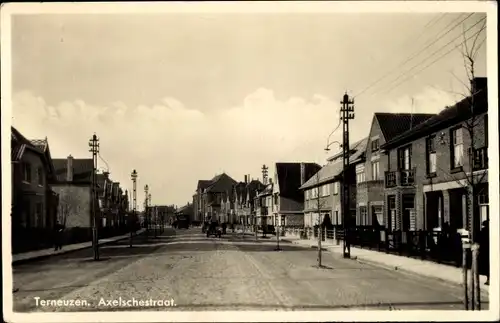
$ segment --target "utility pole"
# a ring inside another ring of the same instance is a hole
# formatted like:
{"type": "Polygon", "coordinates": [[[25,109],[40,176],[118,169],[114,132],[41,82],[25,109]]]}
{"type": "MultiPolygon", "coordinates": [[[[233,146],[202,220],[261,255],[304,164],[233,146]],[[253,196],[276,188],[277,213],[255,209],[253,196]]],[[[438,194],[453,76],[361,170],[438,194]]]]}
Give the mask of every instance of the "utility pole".
{"type": "Polygon", "coordinates": [[[149,237],[149,228],[148,209],[148,195],[149,187],[147,184],[144,186],[145,196],[145,201],[144,218],[146,230],[146,236],[149,237]]]}
{"type": "Polygon", "coordinates": [[[151,193],[149,193],[148,198],[149,198],[150,212],[150,217],[152,218],[151,223],[151,225],[154,225],[153,232],[154,230],[154,238],[157,238],[156,217],[156,207],[153,207],[151,200],[151,193]]]}
{"type": "MultiPolygon", "coordinates": [[[[263,183],[266,187],[268,184],[267,180],[268,178],[268,167],[264,164],[262,167],[263,183]]],[[[266,214],[265,217],[266,221],[262,221],[263,218],[264,220],[264,218],[261,214],[261,223],[263,229],[263,233],[262,237],[264,237],[266,236],[267,226],[267,218],[268,214],[266,214]]],[[[262,211],[262,205],[260,205],[261,209],[262,211]]],[[[266,205],[266,210],[267,208],[267,203],[266,205]]],[[[271,195],[272,197],[272,194],[271,195]]]]}
{"type": "Polygon", "coordinates": [[[133,208],[133,212],[132,217],[131,217],[129,222],[130,228],[130,239],[129,237],[130,248],[132,248],[133,232],[134,227],[135,223],[134,222],[136,219],[136,185],[137,173],[135,169],[134,169],[131,174],[131,178],[133,182],[133,205],[132,203],[133,208]]]}
{"type": "Polygon", "coordinates": [[[92,226],[93,242],[94,260],[99,260],[99,252],[98,233],[97,229],[96,194],[96,181],[97,159],[97,155],[99,151],[99,146],[98,139],[95,133],[89,141],[89,145],[90,149],[89,150],[92,154],[93,161],[92,184],[92,198],[91,196],[92,204],[92,226]]]}
{"type": "Polygon", "coordinates": [[[343,123],[343,141],[342,145],[343,151],[343,167],[342,184],[343,188],[342,193],[342,214],[343,220],[342,222],[344,234],[343,245],[343,258],[350,258],[350,226],[351,222],[350,205],[350,184],[347,176],[346,176],[349,166],[350,151],[349,146],[349,120],[354,119],[354,101],[345,93],[341,102],[341,111],[342,115],[341,119],[343,123]]]}

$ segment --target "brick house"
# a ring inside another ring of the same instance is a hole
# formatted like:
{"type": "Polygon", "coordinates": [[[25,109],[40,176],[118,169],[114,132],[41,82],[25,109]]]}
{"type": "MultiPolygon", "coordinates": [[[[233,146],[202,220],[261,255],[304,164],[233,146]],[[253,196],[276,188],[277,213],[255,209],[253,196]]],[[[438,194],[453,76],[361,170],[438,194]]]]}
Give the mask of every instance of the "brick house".
{"type": "MultiPolygon", "coordinates": [[[[321,223],[328,226],[330,224],[338,225],[342,224],[342,210],[341,206],[342,200],[343,160],[343,153],[341,152],[328,159],[329,162],[299,188],[303,190],[304,208],[304,227],[309,228],[319,224],[321,218],[321,223]]],[[[357,164],[364,161],[364,155],[366,147],[367,139],[365,138],[351,145],[350,154],[350,166],[346,174],[346,176],[351,183],[355,183],[355,168],[357,164]]],[[[350,192],[351,196],[350,200],[351,210],[351,214],[355,213],[356,205],[356,185],[351,185],[350,192]]]]}
{"type": "Polygon", "coordinates": [[[76,231],[81,231],[82,236],[78,239],[90,239],[90,229],[92,226],[92,203],[94,203],[97,211],[99,206],[96,198],[92,198],[92,184],[93,162],[92,158],[86,159],[75,159],[70,155],[64,159],[53,159],[54,166],[56,174],[56,181],[53,185],[53,189],[59,196],[58,220],[69,230],[76,227],[76,231]]]}
{"type": "Polygon", "coordinates": [[[13,252],[35,249],[45,243],[50,244],[50,233],[55,223],[58,200],[58,196],[52,189],[51,184],[54,180],[55,172],[51,157],[47,139],[41,140],[28,140],[15,128],[11,126],[11,145],[12,203],[11,213],[12,229],[12,248],[13,252]],[[32,239],[25,239],[28,235],[32,239]]]}
{"type": "Polygon", "coordinates": [[[234,213],[236,214],[238,223],[246,225],[250,225],[254,224],[253,219],[254,214],[255,210],[254,205],[254,200],[258,193],[264,190],[265,186],[262,182],[256,179],[250,180],[250,175],[245,175],[245,181],[237,184],[234,188],[234,213]]]}
{"type": "Polygon", "coordinates": [[[207,187],[211,185],[212,181],[210,180],[199,180],[197,186],[195,194],[193,196],[193,208],[194,212],[193,221],[194,224],[198,224],[204,221],[205,219],[205,207],[203,198],[203,192],[207,187]]]}
{"type": "Polygon", "coordinates": [[[255,219],[255,224],[259,227],[261,226],[274,225],[271,218],[272,210],[272,201],[273,187],[273,183],[271,179],[267,181],[268,185],[264,185],[264,189],[257,194],[254,199],[255,219]]]}
{"type": "Polygon", "coordinates": [[[386,199],[390,205],[386,214],[388,227],[394,230],[440,230],[446,222],[454,230],[465,228],[469,230],[471,225],[467,210],[469,206],[467,190],[468,183],[467,178],[474,176],[476,205],[475,214],[479,214],[482,220],[489,219],[488,196],[488,134],[487,95],[486,78],[476,78],[472,84],[475,95],[444,109],[438,114],[408,131],[403,133],[381,146],[388,158],[388,170],[385,175],[386,199]],[[474,151],[471,150],[471,139],[467,127],[474,120],[474,151]],[[471,99],[475,102],[473,116],[470,107],[471,99]]]}
{"type": "Polygon", "coordinates": [[[272,194],[270,210],[272,215],[272,224],[281,223],[284,216],[285,226],[304,227],[304,195],[300,187],[322,168],[317,163],[302,163],[275,163],[274,185],[272,185],[272,194]]]}
{"type": "MultiPolygon", "coordinates": [[[[365,151],[364,162],[357,165],[355,170],[356,176],[356,198],[357,202],[356,225],[361,226],[386,226],[388,222],[384,217],[387,200],[383,197],[386,187],[384,187],[384,172],[389,169],[387,159],[381,150],[381,146],[408,130],[417,126],[435,115],[435,114],[385,113],[375,113],[372,121],[365,151]]],[[[392,199],[387,207],[392,207],[392,199]]]]}
{"type": "Polygon", "coordinates": [[[237,182],[225,173],[216,176],[211,180],[210,185],[203,189],[201,200],[202,210],[203,215],[205,220],[220,221],[224,219],[221,213],[221,206],[222,198],[224,193],[232,190],[233,186],[237,184],[237,182]]]}

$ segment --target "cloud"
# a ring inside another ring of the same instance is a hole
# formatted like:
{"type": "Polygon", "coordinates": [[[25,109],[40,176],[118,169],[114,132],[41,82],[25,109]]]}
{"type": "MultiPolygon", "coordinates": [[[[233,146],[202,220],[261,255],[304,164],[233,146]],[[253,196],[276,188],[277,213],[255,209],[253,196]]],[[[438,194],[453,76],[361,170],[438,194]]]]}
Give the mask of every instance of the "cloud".
{"type": "Polygon", "coordinates": [[[13,123],[27,138],[39,138],[48,137],[53,158],[64,158],[70,154],[80,158],[89,157],[87,142],[94,132],[100,137],[100,153],[109,165],[112,176],[126,187],[130,186],[129,174],[132,169],[138,169],[140,182],[149,184],[158,203],[172,203],[181,204],[190,200],[198,179],[210,179],[217,173],[225,171],[237,180],[241,180],[244,174],[250,173],[255,178],[260,177],[260,166],[265,163],[269,165],[281,160],[295,160],[320,161],[325,157],[322,149],[336,117],[335,107],[327,97],[318,94],[309,100],[302,98],[291,98],[283,101],[277,100],[272,90],[261,88],[248,95],[239,106],[216,110],[208,114],[188,108],[176,98],[166,97],[156,104],[131,107],[122,102],[115,102],[107,106],[98,106],[90,104],[81,99],[49,105],[40,97],[27,91],[15,93],[13,97],[13,123]]]}
{"type": "MultiPolygon", "coordinates": [[[[310,99],[295,97],[279,101],[271,89],[260,88],[243,98],[240,105],[215,110],[205,113],[189,108],[173,97],[167,97],[152,105],[127,106],[124,102],[115,102],[106,106],[95,106],[80,99],[51,106],[42,98],[26,91],[15,93],[13,97],[13,123],[27,138],[39,138],[48,137],[53,158],[64,158],[70,154],[80,158],[89,156],[88,141],[94,132],[100,137],[100,153],[109,166],[112,177],[130,189],[130,171],[135,168],[139,173],[139,187],[147,183],[152,189],[153,203],[169,203],[182,204],[190,201],[198,180],[211,178],[216,174],[224,171],[237,180],[241,180],[246,173],[258,179],[262,163],[271,166],[271,175],[275,161],[309,161],[323,163],[326,157],[324,150],[328,136],[339,122],[338,103],[324,95],[316,94],[310,99]]],[[[456,100],[448,93],[428,88],[414,97],[414,112],[436,112],[456,100]]],[[[359,111],[352,125],[354,140],[366,136],[373,113],[359,111]]],[[[411,112],[411,97],[402,97],[381,105],[377,111],[411,112]]],[[[330,140],[340,140],[340,128],[330,140]]],[[[137,197],[142,198],[140,188],[137,197]]]]}
{"type": "Polygon", "coordinates": [[[388,112],[409,112],[413,111],[415,113],[436,113],[448,106],[453,105],[461,99],[460,97],[452,93],[432,87],[425,87],[421,92],[413,96],[404,96],[388,102],[385,105],[388,112]]]}

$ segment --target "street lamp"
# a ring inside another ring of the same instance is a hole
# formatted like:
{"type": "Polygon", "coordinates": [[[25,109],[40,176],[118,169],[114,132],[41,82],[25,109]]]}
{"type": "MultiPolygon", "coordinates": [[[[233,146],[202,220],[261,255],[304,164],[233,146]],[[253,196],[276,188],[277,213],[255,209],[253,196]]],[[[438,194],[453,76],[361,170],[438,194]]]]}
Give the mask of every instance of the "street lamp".
{"type": "Polygon", "coordinates": [[[132,216],[129,220],[130,230],[130,239],[129,237],[130,248],[132,248],[133,231],[135,223],[132,221],[135,221],[136,215],[136,189],[137,171],[134,169],[131,174],[131,178],[133,183],[133,212],[132,216]]]}

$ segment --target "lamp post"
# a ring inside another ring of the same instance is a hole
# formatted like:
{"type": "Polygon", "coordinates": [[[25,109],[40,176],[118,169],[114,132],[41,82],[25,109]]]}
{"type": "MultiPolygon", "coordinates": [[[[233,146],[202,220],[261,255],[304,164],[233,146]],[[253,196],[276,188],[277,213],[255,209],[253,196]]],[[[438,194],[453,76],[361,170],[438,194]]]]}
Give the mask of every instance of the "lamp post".
{"type": "Polygon", "coordinates": [[[134,169],[131,174],[131,178],[133,183],[133,211],[132,216],[129,220],[130,230],[130,236],[129,238],[130,248],[132,248],[133,232],[134,227],[135,223],[134,222],[136,218],[136,187],[137,173],[135,169],[134,169]]]}

